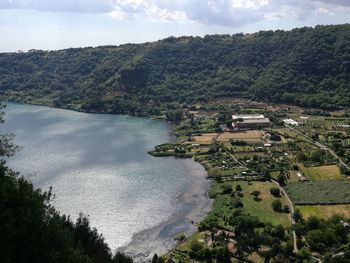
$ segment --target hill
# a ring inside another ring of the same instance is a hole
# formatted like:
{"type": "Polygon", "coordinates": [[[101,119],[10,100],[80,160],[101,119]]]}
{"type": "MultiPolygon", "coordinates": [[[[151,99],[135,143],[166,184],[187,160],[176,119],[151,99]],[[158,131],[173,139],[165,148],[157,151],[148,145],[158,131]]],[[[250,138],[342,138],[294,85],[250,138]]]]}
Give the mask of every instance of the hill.
{"type": "Polygon", "coordinates": [[[350,24],[330,26],[317,26],[313,28],[301,28],[288,31],[262,31],[254,34],[210,35],[203,37],[171,37],[160,41],[142,44],[129,44],[118,46],[108,46],[50,51],[33,50],[25,53],[0,53],[0,98],[35,103],[45,104],[87,111],[98,112],[126,113],[136,115],[158,114],[160,110],[170,107],[177,107],[219,98],[241,97],[272,102],[290,103],[307,107],[316,107],[326,109],[337,109],[349,107],[350,103],[350,24]]]}

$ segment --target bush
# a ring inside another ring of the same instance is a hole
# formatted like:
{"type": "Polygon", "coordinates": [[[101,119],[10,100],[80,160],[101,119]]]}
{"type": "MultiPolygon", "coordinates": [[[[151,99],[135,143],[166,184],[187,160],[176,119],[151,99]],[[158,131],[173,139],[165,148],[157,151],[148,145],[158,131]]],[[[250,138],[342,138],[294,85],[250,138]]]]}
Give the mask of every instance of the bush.
{"type": "Polygon", "coordinates": [[[290,209],[288,205],[285,205],[283,208],[283,212],[286,213],[290,213],[290,209]]]}
{"type": "Polygon", "coordinates": [[[195,239],[191,241],[190,248],[192,252],[196,252],[200,251],[203,247],[203,244],[196,239],[195,239]]]}
{"type": "Polygon", "coordinates": [[[185,240],[186,237],[184,233],[182,232],[180,233],[179,233],[175,236],[174,240],[181,242],[181,241],[185,240]]]}
{"type": "Polygon", "coordinates": [[[278,200],[274,200],[271,205],[274,211],[278,212],[282,212],[282,203],[281,201],[277,199],[278,200]]]}
{"type": "Polygon", "coordinates": [[[270,189],[271,196],[272,195],[275,197],[280,197],[281,196],[280,189],[276,187],[274,187],[270,189]]]}
{"type": "Polygon", "coordinates": [[[235,208],[243,208],[243,204],[240,199],[236,198],[231,201],[231,205],[235,208]]]}
{"type": "Polygon", "coordinates": [[[257,190],[254,190],[254,191],[250,193],[253,197],[254,195],[254,200],[256,201],[260,200],[259,195],[260,197],[261,192],[257,190]]]}
{"type": "Polygon", "coordinates": [[[223,194],[231,194],[233,191],[233,189],[231,185],[229,184],[224,184],[223,189],[223,194]]]}
{"type": "Polygon", "coordinates": [[[237,195],[237,196],[241,198],[245,195],[241,192],[238,192],[237,195]]]}

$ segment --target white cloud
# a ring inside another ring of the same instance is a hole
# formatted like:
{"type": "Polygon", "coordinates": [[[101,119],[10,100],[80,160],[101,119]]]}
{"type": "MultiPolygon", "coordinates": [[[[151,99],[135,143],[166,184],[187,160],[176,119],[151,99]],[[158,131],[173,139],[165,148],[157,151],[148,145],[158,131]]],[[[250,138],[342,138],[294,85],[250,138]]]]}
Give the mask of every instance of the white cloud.
{"type": "Polygon", "coordinates": [[[136,19],[140,19],[168,21],[182,21],[187,20],[194,21],[201,24],[220,25],[233,27],[253,23],[259,21],[286,18],[290,18],[302,20],[311,14],[332,15],[345,8],[350,8],[350,0],[176,0],[172,1],[162,0],[62,0],[0,0],[0,9],[32,9],[41,11],[66,12],[108,14],[115,18],[132,20],[136,19]]]}
{"type": "Polygon", "coordinates": [[[112,1],[106,0],[55,0],[0,0],[0,9],[30,9],[42,11],[67,12],[97,13],[101,13],[108,12],[112,7],[112,1]]]}

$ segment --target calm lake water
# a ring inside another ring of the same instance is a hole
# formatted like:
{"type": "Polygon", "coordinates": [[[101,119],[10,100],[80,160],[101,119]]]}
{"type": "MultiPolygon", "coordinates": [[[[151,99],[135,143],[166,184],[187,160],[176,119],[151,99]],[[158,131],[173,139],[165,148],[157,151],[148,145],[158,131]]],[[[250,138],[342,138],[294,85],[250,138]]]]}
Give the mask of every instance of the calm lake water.
{"type": "Polygon", "coordinates": [[[146,153],[156,145],[173,139],[170,128],[166,122],[118,115],[89,114],[47,107],[17,104],[8,104],[6,110],[6,122],[1,128],[1,133],[10,132],[16,134],[15,143],[24,148],[9,160],[9,164],[32,181],[35,186],[46,190],[52,185],[55,196],[53,203],[58,210],[74,219],[82,212],[90,217],[92,226],[96,227],[113,250],[121,247],[135,256],[138,252],[140,257],[146,257],[155,252],[163,252],[173,246],[173,236],[182,231],[191,232],[195,228],[189,224],[191,220],[199,221],[210,208],[210,202],[205,196],[208,184],[205,178],[205,171],[201,166],[190,160],[170,158],[155,158],[146,153]]]}

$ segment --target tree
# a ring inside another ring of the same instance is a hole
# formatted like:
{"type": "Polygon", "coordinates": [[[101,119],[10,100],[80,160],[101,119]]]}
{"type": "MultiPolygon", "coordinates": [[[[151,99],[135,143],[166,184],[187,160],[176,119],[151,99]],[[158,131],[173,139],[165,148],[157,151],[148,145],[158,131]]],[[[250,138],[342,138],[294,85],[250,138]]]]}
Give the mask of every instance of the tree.
{"type": "Polygon", "coordinates": [[[301,213],[299,209],[297,209],[293,214],[292,216],[296,223],[297,222],[302,222],[303,220],[303,218],[301,213]]]}
{"type": "Polygon", "coordinates": [[[152,263],[158,263],[159,262],[159,258],[157,254],[154,254],[154,255],[152,259],[152,263]]]}
{"type": "Polygon", "coordinates": [[[274,187],[270,189],[271,196],[272,195],[275,197],[280,197],[281,196],[280,191],[280,189],[276,187],[274,187]]]}
{"type": "Polygon", "coordinates": [[[214,168],[210,169],[208,173],[209,175],[209,177],[215,178],[213,179],[219,183],[222,182],[222,172],[217,168],[214,168]]]}
{"type": "Polygon", "coordinates": [[[233,190],[232,186],[229,184],[224,184],[223,189],[223,194],[231,194],[233,190]]]}
{"type": "Polygon", "coordinates": [[[240,184],[237,184],[235,189],[236,189],[237,192],[241,192],[242,190],[242,188],[240,184]]]}
{"type": "Polygon", "coordinates": [[[243,208],[243,204],[241,200],[239,198],[235,198],[231,201],[231,205],[235,208],[243,208]]]}
{"type": "Polygon", "coordinates": [[[299,166],[297,165],[293,165],[293,170],[298,171],[299,170],[299,166]]]}
{"type": "Polygon", "coordinates": [[[288,205],[284,205],[283,210],[284,213],[290,213],[290,209],[288,205]]]}
{"type": "Polygon", "coordinates": [[[174,123],[179,123],[183,118],[183,111],[181,109],[177,109],[175,110],[167,110],[166,113],[166,119],[169,121],[176,122],[174,123]]]}
{"type": "Polygon", "coordinates": [[[254,191],[250,193],[250,194],[254,196],[254,200],[257,200],[255,201],[260,200],[259,197],[261,193],[259,190],[254,190],[254,191]]]}
{"type": "Polygon", "coordinates": [[[283,211],[282,210],[282,202],[278,199],[276,200],[274,200],[271,205],[274,211],[279,212],[283,211]]]}
{"type": "Polygon", "coordinates": [[[282,171],[278,176],[277,180],[280,185],[283,186],[286,184],[285,181],[285,177],[282,171]]]}
{"type": "Polygon", "coordinates": [[[201,243],[196,239],[194,239],[190,244],[190,249],[193,251],[197,252],[203,248],[203,244],[201,243]]]}

